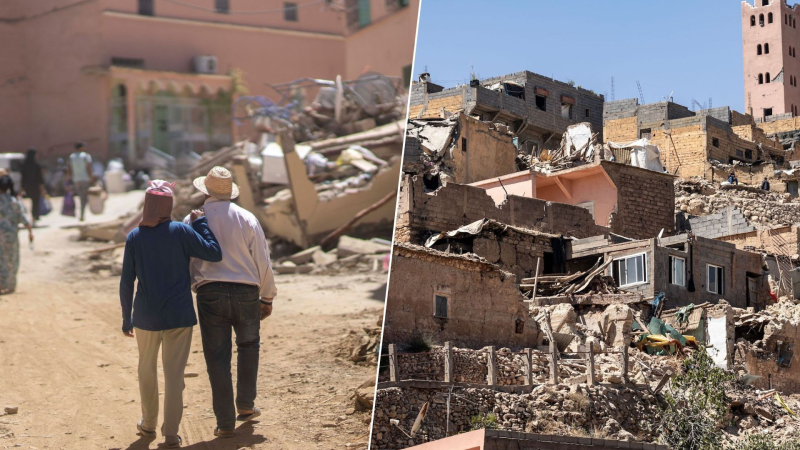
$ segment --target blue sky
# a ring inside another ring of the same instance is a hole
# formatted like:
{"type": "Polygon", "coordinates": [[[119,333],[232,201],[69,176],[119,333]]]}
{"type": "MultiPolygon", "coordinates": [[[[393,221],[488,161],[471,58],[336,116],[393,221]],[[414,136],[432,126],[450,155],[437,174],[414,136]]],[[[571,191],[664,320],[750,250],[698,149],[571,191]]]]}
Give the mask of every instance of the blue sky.
{"type": "Polygon", "coordinates": [[[693,98],[703,105],[711,99],[714,107],[729,106],[738,111],[744,111],[741,19],[741,0],[422,0],[414,67],[415,77],[427,67],[434,82],[448,87],[468,82],[472,66],[480,79],[525,70],[567,81],[571,80],[610,99],[612,76],[617,100],[639,96],[636,81],[640,81],[646,103],[661,101],[673,92],[674,101],[691,108],[693,98]]]}

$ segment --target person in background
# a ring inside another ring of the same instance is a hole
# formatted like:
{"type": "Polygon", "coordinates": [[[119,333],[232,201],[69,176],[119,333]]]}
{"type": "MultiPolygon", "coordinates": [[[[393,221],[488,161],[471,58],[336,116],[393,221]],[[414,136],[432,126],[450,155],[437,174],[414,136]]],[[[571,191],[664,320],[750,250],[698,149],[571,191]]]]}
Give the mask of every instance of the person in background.
{"type": "MultiPolygon", "coordinates": [[[[193,185],[206,195],[204,210],[210,228],[219,238],[224,255],[222,262],[207,262],[193,260],[191,265],[205,360],[212,390],[213,409],[217,423],[214,435],[220,437],[234,437],[236,421],[248,421],[260,416],[260,410],[255,406],[260,344],[260,321],[272,314],[272,302],[277,293],[267,242],[261,225],[253,214],[230,201],[239,196],[239,188],[233,183],[231,172],[220,166],[211,169],[207,176],[195,179],[193,185]],[[237,378],[235,399],[231,371],[232,345],[232,331],[236,332],[237,364],[237,378]]],[[[185,217],[184,224],[192,218],[185,217]]]]}
{"type": "Polygon", "coordinates": [[[165,380],[164,399],[164,420],[161,429],[167,447],[173,448],[181,446],[181,439],[178,433],[183,411],[184,372],[190,351],[193,326],[197,324],[191,293],[190,258],[218,262],[222,260],[221,249],[201,211],[193,211],[190,216],[191,225],[171,221],[174,185],[161,180],[153,180],[146,191],[142,218],[139,226],[128,234],[125,247],[120,285],[120,298],[122,313],[122,332],[126,337],[136,337],[139,354],[138,374],[143,416],[136,426],[143,437],[155,437],[158,418],[159,400],[157,366],[158,353],[161,348],[163,372],[165,380]],[[138,278],[138,286],[134,297],[134,284],[138,278]]]}
{"type": "Polygon", "coordinates": [[[738,185],[738,179],[733,171],[729,175],[728,180],[727,178],[728,183],[738,185]]]}
{"type": "Polygon", "coordinates": [[[41,198],[46,195],[43,176],[41,167],[37,160],[35,148],[29,148],[26,153],[25,159],[22,166],[21,174],[22,178],[21,183],[22,189],[27,197],[31,199],[32,204],[31,208],[32,226],[35,226],[40,217],[41,198]]]}
{"type": "Polygon", "coordinates": [[[762,190],[769,191],[770,189],[770,184],[766,177],[764,178],[762,182],[761,187],[762,190]]]}
{"type": "Polygon", "coordinates": [[[85,146],[83,142],[79,142],[75,144],[75,151],[70,155],[69,160],[67,176],[72,183],[74,191],[80,197],[80,221],[85,221],[85,210],[88,200],[88,189],[94,181],[92,166],[92,159],[90,155],[83,150],[85,146]]]}
{"type": "Polygon", "coordinates": [[[13,188],[13,182],[9,175],[1,175],[0,180],[0,295],[12,293],[16,288],[16,279],[19,266],[19,243],[18,230],[20,224],[24,224],[28,230],[30,243],[34,239],[31,225],[25,215],[17,198],[10,193],[13,188]]]}

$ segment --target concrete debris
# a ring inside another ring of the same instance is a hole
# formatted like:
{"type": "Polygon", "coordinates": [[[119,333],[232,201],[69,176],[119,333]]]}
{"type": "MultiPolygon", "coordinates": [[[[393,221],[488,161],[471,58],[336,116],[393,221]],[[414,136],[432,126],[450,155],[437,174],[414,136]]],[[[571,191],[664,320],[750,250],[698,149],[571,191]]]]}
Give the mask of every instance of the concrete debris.
{"type": "Polygon", "coordinates": [[[612,263],[613,257],[603,264],[601,258],[592,268],[586,271],[579,271],[570,275],[545,275],[523,279],[520,288],[529,295],[535,289],[535,297],[545,296],[546,297],[577,294],[595,293],[602,294],[619,293],[620,291],[617,287],[613,277],[603,275],[606,269],[612,263]]]}
{"type": "Polygon", "coordinates": [[[328,252],[323,251],[318,245],[289,256],[279,258],[273,268],[277,274],[301,274],[312,273],[316,275],[321,274],[332,274],[344,271],[376,272],[388,270],[388,260],[391,248],[388,242],[379,239],[365,240],[355,238],[348,236],[341,236],[338,243],[338,247],[328,252]]]}

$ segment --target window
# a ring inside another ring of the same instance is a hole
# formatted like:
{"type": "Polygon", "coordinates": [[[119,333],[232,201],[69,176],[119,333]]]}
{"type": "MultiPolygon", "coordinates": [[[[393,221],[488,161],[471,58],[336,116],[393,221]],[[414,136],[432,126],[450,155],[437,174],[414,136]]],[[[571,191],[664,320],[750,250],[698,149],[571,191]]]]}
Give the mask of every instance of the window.
{"type": "Polygon", "coordinates": [[[648,140],[652,138],[652,133],[650,128],[646,128],[648,129],[641,129],[640,132],[640,138],[648,139],[648,140]]]}
{"type": "Polygon", "coordinates": [[[736,150],[736,156],[742,158],[744,157],[744,154],[742,150],[736,150]]]}
{"type": "Polygon", "coordinates": [[[755,26],[756,24],[756,20],[754,15],[751,15],[750,20],[750,26],[755,26]]]}
{"type": "Polygon", "coordinates": [[[766,73],[765,74],[765,81],[767,84],[771,82],[771,80],[770,73],[768,72],[766,73]]]}
{"type": "Polygon", "coordinates": [[[720,295],[724,295],[724,269],[723,267],[707,264],[707,288],[708,292],[713,293],[720,295]]]}
{"type": "Polygon", "coordinates": [[[524,330],[524,327],[525,323],[523,319],[517,318],[515,322],[515,333],[518,334],[522,334],[524,330]]]}
{"type": "Polygon", "coordinates": [[[762,6],[769,6],[769,0],[762,0],[762,6]]]}
{"type": "Polygon", "coordinates": [[[759,16],[759,25],[763,27],[765,23],[764,22],[764,16],[765,15],[761,14],[759,16]]]}
{"type": "Polygon", "coordinates": [[[535,103],[538,109],[542,111],[546,111],[546,96],[536,95],[535,98],[535,103]]]}
{"type": "Polygon", "coordinates": [[[766,43],[764,45],[764,54],[769,54],[769,45],[770,44],[766,43]]]}
{"type": "Polygon", "coordinates": [[[229,2],[229,0],[215,0],[215,8],[218,13],[228,13],[230,9],[229,2]]]}
{"type": "Polygon", "coordinates": [[[763,84],[763,74],[758,74],[758,84],[763,84]]]}
{"type": "Polygon", "coordinates": [[[685,286],[685,272],[686,262],[685,258],[674,256],[670,256],[670,268],[671,266],[670,274],[669,283],[675,285],[681,286],[685,286]]]}
{"type": "Polygon", "coordinates": [[[773,23],[773,13],[769,12],[771,13],[768,13],[768,23],[773,23]]]}
{"type": "Polygon", "coordinates": [[[298,8],[296,3],[284,3],[284,20],[289,21],[298,22],[298,8]]]}
{"type": "Polygon", "coordinates": [[[435,294],[435,309],[434,316],[441,318],[448,318],[448,312],[449,314],[448,305],[448,296],[441,294],[435,294]]]}
{"type": "Polygon", "coordinates": [[[111,60],[111,66],[126,67],[144,69],[144,59],[136,58],[112,57],[111,60]]]}
{"type": "Polygon", "coordinates": [[[785,12],[784,16],[784,20],[786,25],[788,25],[788,16],[785,12]]]}
{"type": "Polygon", "coordinates": [[[773,111],[772,108],[765,108],[764,111],[764,116],[767,117],[771,116],[773,115],[773,111]]]}
{"type": "Polygon", "coordinates": [[[640,254],[624,257],[614,260],[611,265],[612,269],[612,276],[620,287],[628,286],[647,282],[647,254],[640,254]]]}
{"type": "Polygon", "coordinates": [[[712,138],[712,146],[717,147],[718,149],[719,145],[719,139],[717,138],[712,138]]]}
{"type": "Polygon", "coordinates": [[[585,111],[585,117],[590,117],[590,112],[589,108],[586,108],[585,111]]]}
{"type": "Polygon", "coordinates": [[[757,55],[762,55],[762,46],[763,45],[759,44],[757,46],[757,55]]]}
{"type": "Polygon", "coordinates": [[[568,119],[572,119],[572,105],[568,103],[562,103],[561,106],[561,112],[562,118],[568,119]]]}
{"type": "Polygon", "coordinates": [[[358,9],[359,27],[364,27],[370,24],[371,22],[370,0],[358,0],[358,9]]]}
{"type": "Polygon", "coordinates": [[[138,15],[154,16],[154,0],[138,0],[138,15]]]}
{"type": "Polygon", "coordinates": [[[462,136],[461,143],[461,151],[465,153],[467,152],[467,139],[463,137],[462,136]]]}
{"type": "Polygon", "coordinates": [[[753,159],[753,154],[752,150],[745,150],[744,155],[745,158],[748,159],[753,159]]]}

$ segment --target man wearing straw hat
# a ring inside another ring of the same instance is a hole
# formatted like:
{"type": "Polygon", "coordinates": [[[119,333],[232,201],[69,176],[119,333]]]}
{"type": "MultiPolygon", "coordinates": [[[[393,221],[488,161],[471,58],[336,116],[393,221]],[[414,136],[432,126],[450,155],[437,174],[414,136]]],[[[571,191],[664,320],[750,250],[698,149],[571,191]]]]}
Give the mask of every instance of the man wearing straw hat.
{"type": "Polygon", "coordinates": [[[216,437],[233,437],[236,421],[252,420],[260,415],[260,411],[255,405],[260,339],[260,321],[271,315],[273,299],[277,293],[266,238],[259,222],[253,214],[230,201],[239,196],[239,187],[233,182],[231,173],[223,167],[213,167],[207,176],[195,179],[193,185],[207,196],[203,208],[210,228],[218,237],[223,256],[222,262],[212,263],[199,260],[192,260],[193,289],[197,292],[197,305],[204,353],[212,391],[213,409],[217,420],[216,437]],[[236,333],[237,357],[237,379],[235,400],[231,374],[232,329],[236,333]]]}

